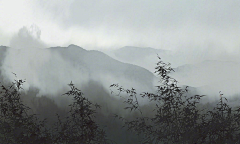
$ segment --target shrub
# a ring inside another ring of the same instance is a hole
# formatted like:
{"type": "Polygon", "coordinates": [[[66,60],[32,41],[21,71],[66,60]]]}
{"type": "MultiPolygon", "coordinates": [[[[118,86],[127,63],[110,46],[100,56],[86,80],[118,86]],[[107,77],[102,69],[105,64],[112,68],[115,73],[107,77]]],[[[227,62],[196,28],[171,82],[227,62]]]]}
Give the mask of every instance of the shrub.
{"type": "MultiPolygon", "coordinates": [[[[233,111],[222,99],[228,100],[221,95],[218,105],[212,110],[206,110],[198,107],[201,98],[206,95],[196,95],[188,97],[186,95],[188,91],[188,87],[183,89],[177,86],[177,80],[169,76],[170,72],[174,71],[169,63],[164,63],[159,56],[159,61],[157,65],[155,73],[157,73],[160,78],[156,93],[152,93],[144,92],[140,94],[143,98],[147,98],[156,103],[155,114],[153,117],[146,117],[142,115],[133,120],[129,120],[116,115],[120,119],[124,120],[124,127],[126,127],[130,130],[138,133],[144,135],[143,139],[139,142],[144,143],[190,143],[237,143],[239,138],[239,115],[240,107],[236,110],[233,111]]],[[[114,84],[109,87],[116,88],[119,92],[118,97],[122,93],[128,94],[128,96],[124,102],[130,105],[124,109],[130,109],[132,112],[137,110],[141,112],[141,108],[138,103],[136,95],[135,89],[125,89],[117,84],[114,84]]]]}
{"type": "Polygon", "coordinates": [[[73,96],[73,103],[69,105],[70,107],[69,115],[63,121],[58,115],[58,122],[56,123],[54,131],[56,132],[55,139],[54,143],[104,143],[104,144],[109,142],[110,141],[106,139],[106,135],[104,130],[100,129],[100,128],[93,119],[96,112],[92,107],[99,108],[101,107],[97,104],[94,104],[90,102],[87,98],[83,97],[83,93],[78,89],[71,82],[69,85],[71,89],[71,90],[64,94],[68,96],[73,96]]]}
{"type": "Polygon", "coordinates": [[[50,135],[47,130],[47,129],[44,128],[45,120],[41,121],[34,115],[30,115],[29,116],[28,111],[30,108],[22,104],[22,102],[20,98],[20,94],[21,86],[24,82],[23,80],[16,80],[8,87],[3,86],[5,85],[1,85],[0,96],[0,143],[47,143],[50,141],[49,137],[50,135]]]}
{"type": "Polygon", "coordinates": [[[67,117],[62,120],[58,114],[58,121],[50,129],[46,128],[46,119],[42,121],[37,118],[36,114],[27,114],[30,108],[23,104],[20,97],[20,92],[22,84],[26,81],[20,80],[17,80],[8,87],[1,85],[0,96],[0,143],[36,143],[85,143],[107,143],[112,142],[106,138],[105,131],[99,127],[94,120],[94,114],[96,113],[93,107],[100,108],[100,106],[96,104],[92,104],[89,100],[84,97],[82,92],[78,89],[71,82],[69,85],[71,90],[64,94],[68,96],[73,96],[73,102],[70,106],[70,109],[67,117]]]}

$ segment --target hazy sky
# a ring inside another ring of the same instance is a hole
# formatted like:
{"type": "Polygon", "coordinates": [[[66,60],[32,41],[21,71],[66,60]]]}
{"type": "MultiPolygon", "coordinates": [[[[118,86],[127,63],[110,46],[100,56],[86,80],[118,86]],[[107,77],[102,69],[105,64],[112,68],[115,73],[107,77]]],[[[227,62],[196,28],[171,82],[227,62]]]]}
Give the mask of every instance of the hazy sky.
{"type": "Polygon", "coordinates": [[[215,51],[222,51],[232,53],[239,53],[240,43],[240,1],[236,0],[117,0],[25,0],[0,0],[0,45],[15,46],[21,42],[23,46],[28,45],[27,40],[24,42],[21,41],[30,34],[32,42],[30,45],[37,43],[36,47],[59,46],[66,46],[73,43],[87,49],[112,48],[119,48],[127,45],[145,47],[150,47],[166,49],[190,49],[194,51],[196,49],[207,49],[211,48],[215,51]]]}

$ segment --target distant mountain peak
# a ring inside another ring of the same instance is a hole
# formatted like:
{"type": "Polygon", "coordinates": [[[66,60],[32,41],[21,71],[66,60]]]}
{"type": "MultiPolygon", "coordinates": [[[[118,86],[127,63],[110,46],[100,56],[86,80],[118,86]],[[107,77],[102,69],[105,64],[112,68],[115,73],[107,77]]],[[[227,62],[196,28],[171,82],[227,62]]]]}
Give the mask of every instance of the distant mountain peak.
{"type": "Polygon", "coordinates": [[[74,47],[83,48],[79,46],[74,44],[70,44],[68,47],[68,48],[70,47],[74,47]]]}
{"type": "Polygon", "coordinates": [[[87,50],[77,45],[71,44],[66,48],[72,48],[84,51],[88,51],[87,50]]]}
{"type": "Polygon", "coordinates": [[[47,49],[58,50],[64,51],[68,49],[71,49],[75,51],[87,51],[87,50],[79,46],[72,44],[70,44],[70,45],[66,47],[61,46],[51,47],[47,49]]]}

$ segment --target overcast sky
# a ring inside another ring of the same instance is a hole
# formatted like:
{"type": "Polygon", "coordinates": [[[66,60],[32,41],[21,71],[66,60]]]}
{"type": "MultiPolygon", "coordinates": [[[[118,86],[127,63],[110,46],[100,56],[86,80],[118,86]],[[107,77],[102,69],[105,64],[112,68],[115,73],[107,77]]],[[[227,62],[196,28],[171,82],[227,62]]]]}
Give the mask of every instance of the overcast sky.
{"type": "MultiPolygon", "coordinates": [[[[236,0],[0,0],[0,45],[15,46],[22,42],[24,38],[30,35],[33,42],[29,45],[38,44],[36,47],[61,46],[66,46],[70,44],[75,44],[87,49],[114,48],[122,47],[127,45],[130,46],[149,47],[165,49],[190,49],[194,51],[196,49],[211,49],[214,51],[222,51],[232,53],[239,53],[240,45],[240,1],[236,0]]],[[[22,45],[28,45],[27,40],[22,45]]]]}

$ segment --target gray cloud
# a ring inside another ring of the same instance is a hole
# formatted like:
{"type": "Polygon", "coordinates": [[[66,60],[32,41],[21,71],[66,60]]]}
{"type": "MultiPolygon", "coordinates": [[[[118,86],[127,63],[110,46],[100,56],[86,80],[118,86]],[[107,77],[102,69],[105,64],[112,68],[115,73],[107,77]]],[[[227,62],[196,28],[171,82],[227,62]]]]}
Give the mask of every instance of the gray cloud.
{"type": "Polygon", "coordinates": [[[42,29],[42,41],[53,46],[59,45],[64,46],[74,43],[87,49],[110,48],[115,48],[130,45],[142,47],[150,47],[168,49],[205,49],[206,43],[211,43],[214,49],[221,50],[223,49],[228,52],[235,53],[239,50],[240,44],[239,40],[240,34],[240,14],[240,1],[228,0],[230,1],[221,0],[217,1],[211,0],[194,1],[190,0],[174,1],[174,0],[132,1],[123,0],[119,1],[103,0],[102,1],[92,0],[87,1],[81,0],[65,0],[61,1],[49,0],[25,2],[21,10],[21,3],[16,7],[16,11],[12,8],[10,3],[5,0],[2,0],[0,8],[5,8],[6,13],[0,14],[0,25],[5,31],[10,31],[9,26],[14,26],[15,21],[18,21],[17,26],[22,25],[29,25],[29,23],[35,23],[42,29]],[[18,16],[24,16],[21,20],[18,16]],[[9,11],[4,7],[9,7],[9,11]],[[219,49],[219,45],[223,48],[219,49]],[[19,15],[16,15],[18,10],[19,15]],[[11,12],[11,15],[6,12],[11,12]]]}
{"type": "Polygon", "coordinates": [[[70,12],[69,23],[65,23],[68,25],[72,23],[74,24],[92,27],[95,27],[101,25],[123,26],[138,29],[138,27],[142,28],[146,28],[149,26],[161,27],[165,27],[183,25],[191,21],[195,21],[198,23],[206,25],[221,26],[228,24],[233,25],[233,23],[239,23],[239,11],[238,7],[240,3],[235,1],[193,1],[189,0],[177,1],[171,1],[173,0],[165,1],[162,0],[158,1],[129,1],[125,0],[121,1],[111,1],[107,0],[101,1],[93,0],[95,1],[74,1],[70,8],[70,12]]]}
{"type": "Polygon", "coordinates": [[[41,36],[41,31],[39,27],[33,24],[30,28],[25,27],[25,26],[20,29],[17,35],[13,36],[13,37],[10,42],[10,47],[21,49],[30,48],[42,48],[46,47],[46,43],[45,45],[44,42],[42,42],[40,38],[41,36]]]}
{"type": "MultiPolygon", "coordinates": [[[[126,46],[150,47],[174,50],[175,54],[183,59],[172,59],[166,60],[177,66],[186,63],[196,63],[206,59],[239,61],[240,51],[240,44],[239,40],[240,36],[240,2],[235,0],[203,0],[199,1],[187,0],[175,1],[177,0],[157,0],[149,1],[141,0],[137,1],[121,0],[117,1],[105,0],[62,0],[61,2],[54,0],[45,0],[39,1],[35,0],[29,1],[18,1],[2,0],[0,3],[1,14],[0,15],[0,42],[4,44],[8,43],[12,47],[24,49],[20,54],[15,52],[9,52],[11,56],[7,58],[4,66],[9,69],[6,73],[17,72],[21,78],[25,78],[29,80],[29,85],[33,84],[37,87],[44,85],[44,81],[49,79],[43,76],[48,72],[38,68],[35,66],[46,64],[52,55],[49,52],[44,55],[37,49],[31,48],[44,48],[49,46],[65,46],[72,43],[80,46],[86,49],[115,48],[126,46]],[[34,26],[32,28],[24,27],[35,22],[41,29],[34,26]],[[24,70],[28,69],[28,73],[24,70]],[[13,7],[13,2],[16,2],[13,7]],[[25,69],[20,69],[20,66],[25,69]]],[[[55,55],[59,61],[52,61],[52,63],[63,63],[62,66],[71,69],[59,56],[55,55]]],[[[58,85],[54,81],[42,89],[46,91],[52,85],[58,85]]],[[[60,72],[62,67],[58,67],[52,73],[60,72]]],[[[64,83],[68,83],[71,77],[64,79],[64,83]]],[[[57,76],[64,77],[65,73],[61,72],[57,76]]],[[[77,74],[77,69],[72,75],[77,74]]],[[[56,90],[61,89],[60,85],[56,90]]]]}
{"type": "MultiPolygon", "coordinates": [[[[239,47],[240,43],[238,41],[240,30],[238,26],[240,23],[240,11],[238,7],[240,3],[235,1],[192,1],[190,0],[178,1],[109,1],[109,0],[99,1],[74,1],[70,7],[69,17],[61,24],[66,27],[75,27],[79,28],[79,35],[88,33],[94,44],[92,47],[118,47],[127,45],[142,46],[149,46],[157,48],[172,49],[181,49],[191,45],[192,48],[200,47],[204,47],[205,43],[211,42],[216,49],[218,49],[218,45],[222,45],[226,49],[231,52],[239,47]],[[105,44],[101,41],[107,41],[105,44]]],[[[84,39],[79,39],[79,46],[81,42],[85,45],[84,39]]]]}

